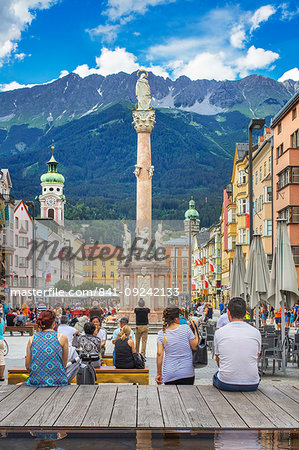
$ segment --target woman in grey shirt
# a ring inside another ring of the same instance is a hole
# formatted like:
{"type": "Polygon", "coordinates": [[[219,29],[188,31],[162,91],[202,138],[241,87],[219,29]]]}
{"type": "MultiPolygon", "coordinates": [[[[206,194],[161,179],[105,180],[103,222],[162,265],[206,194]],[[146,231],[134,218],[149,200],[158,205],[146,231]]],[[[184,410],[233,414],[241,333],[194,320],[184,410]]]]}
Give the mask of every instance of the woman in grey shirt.
{"type": "Polygon", "coordinates": [[[157,344],[157,371],[156,382],[159,384],[194,384],[194,371],[192,354],[192,350],[196,350],[199,340],[197,334],[196,338],[189,325],[179,325],[180,317],[180,309],[176,307],[167,307],[163,313],[163,329],[158,333],[157,344]]]}

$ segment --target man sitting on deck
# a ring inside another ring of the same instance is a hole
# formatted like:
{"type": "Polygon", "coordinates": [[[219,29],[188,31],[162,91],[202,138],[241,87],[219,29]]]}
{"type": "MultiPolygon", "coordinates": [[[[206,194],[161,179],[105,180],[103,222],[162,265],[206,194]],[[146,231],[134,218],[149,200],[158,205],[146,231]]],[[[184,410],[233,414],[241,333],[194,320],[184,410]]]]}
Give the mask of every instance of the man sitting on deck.
{"type": "Polygon", "coordinates": [[[230,323],[215,332],[214,342],[216,359],[219,371],[214,374],[213,381],[213,385],[219,389],[231,391],[253,391],[257,389],[260,381],[258,371],[258,359],[261,349],[261,337],[260,333],[257,329],[243,321],[246,314],[246,302],[241,298],[232,298],[228,305],[228,315],[230,323]]]}

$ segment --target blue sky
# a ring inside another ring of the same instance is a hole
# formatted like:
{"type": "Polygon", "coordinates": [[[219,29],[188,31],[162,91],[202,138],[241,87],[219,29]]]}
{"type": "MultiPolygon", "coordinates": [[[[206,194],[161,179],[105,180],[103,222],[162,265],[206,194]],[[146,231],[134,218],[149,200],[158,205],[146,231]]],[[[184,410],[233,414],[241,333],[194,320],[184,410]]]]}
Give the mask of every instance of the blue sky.
{"type": "Polygon", "coordinates": [[[246,1],[234,2],[199,0],[5,0],[0,3],[0,90],[7,90],[25,85],[45,83],[73,71],[83,77],[93,73],[107,74],[123,71],[130,73],[142,66],[159,75],[174,78],[185,75],[193,79],[237,79],[255,73],[282,80],[289,78],[299,80],[298,60],[299,36],[299,8],[297,2],[274,2],[246,1]]]}

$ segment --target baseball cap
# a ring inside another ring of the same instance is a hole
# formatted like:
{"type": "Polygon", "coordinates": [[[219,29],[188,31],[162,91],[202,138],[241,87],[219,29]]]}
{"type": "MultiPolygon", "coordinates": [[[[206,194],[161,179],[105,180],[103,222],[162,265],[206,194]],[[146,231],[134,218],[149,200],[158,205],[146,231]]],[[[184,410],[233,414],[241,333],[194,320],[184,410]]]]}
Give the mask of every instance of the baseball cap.
{"type": "Polygon", "coordinates": [[[129,323],[129,321],[127,317],[122,317],[120,320],[120,322],[129,323]]]}

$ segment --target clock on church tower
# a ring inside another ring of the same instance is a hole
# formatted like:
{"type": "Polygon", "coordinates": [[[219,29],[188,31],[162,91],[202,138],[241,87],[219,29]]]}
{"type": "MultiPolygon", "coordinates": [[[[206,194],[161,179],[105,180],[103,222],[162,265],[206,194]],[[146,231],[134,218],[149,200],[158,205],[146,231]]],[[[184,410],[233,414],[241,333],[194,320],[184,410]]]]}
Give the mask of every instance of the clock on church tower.
{"type": "MultiPolygon", "coordinates": [[[[41,181],[42,193],[39,197],[40,206],[41,212],[41,218],[47,218],[54,219],[59,225],[64,225],[64,211],[65,197],[63,194],[64,183],[65,179],[64,179],[63,175],[59,174],[57,170],[58,163],[55,159],[53,154],[51,158],[47,163],[48,167],[48,172],[41,176],[41,181]]],[[[51,148],[54,150],[54,147],[51,148]]]]}

